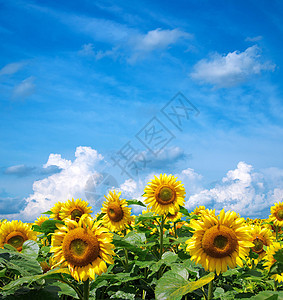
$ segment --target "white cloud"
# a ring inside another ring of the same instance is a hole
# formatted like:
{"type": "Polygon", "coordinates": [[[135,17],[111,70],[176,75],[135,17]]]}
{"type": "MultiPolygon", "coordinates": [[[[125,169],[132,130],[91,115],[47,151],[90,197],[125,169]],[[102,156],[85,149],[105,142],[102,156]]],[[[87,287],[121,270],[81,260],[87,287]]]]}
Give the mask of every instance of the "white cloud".
{"type": "Polygon", "coordinates": [[[6,65],[1,69],[0,70],[0,76],[3,75],[10,75],[15,73],[19,71],[19,70],[26,64],[22,62],[18,62],[16,63],[11,63],[6,65]]]}
{"type": "Polygon", "coordinates": [[[35,87],[34,80],[35,78],[31,76],[22,81],[21,83],[14,87],[12,97],[15,99],[21,98],[25,98],[29,96],[34,93],[35,87]]]}
{"type": "Polygon", "coordinates": [[[192,38],[192,35],[178,29],[168,30],[162,30],[161,28],[157,28],[157,29],[149,31],[145,34],[140,34],[133,36],[130,43],[132,47],[132,51],[133,53],[128,60],[131,63],[135,62],[138,59],[142,58],[149,53],[155,50],[162,50],[167,48],[171,45],[177,43],[178,40],[192,38]]]}
{"type": "Polygon", "coordinates": [[[244,40],[247,41],[252,42],[256,42],[262,40],[263,37],[261,36],[256,36],[254,37],[248,37],[244,40]]]}
{"type": "Polygon", "coordinates": [[[45,168],[51,165],[55,165],[63,169],[58,173],[54,174],[42,180],[35,181],[33,185],[33,193],[26,199],[27,205],[24,210],[20,213],[21,219],[28,220],[33,220],[43,212],[48,210],[53,206],[55,202],[60,201],[64,202],[69,199],[84,198],[86,193],[84,192],[86,183],[90,176],[92,176],[94,172],[94,166],[104,158],[95,150],[89,147],[77,147],[75,154],[75,160],[72,162],[61,158],[61,155],[55,154],[51,154],[45,168]]]}
{"type": "Polygon", "coordinates": [[[267,61],[263,62],[261,58],[259,46],[254,45],[254,46],[248,48],[243,52],[235,51],[231,52],[226,55],[215,54],[209,59],[203,59],[198,62],[194,67],[194,71],[189,75],[193,78],[202,82],[207,83],[221,87],[228,87],[233,86],[239,83],[248,79],[252,75],[259,74],[263,71],[275,70],[275,65],[267,61]]]}
{"type": "Polygon", "coordinates": [[[91,43],[87,43],[89,44],[84,44],[82,47],[82,48],[79,52],[80,55],[85,56],[94,56],[95,54],[94,49],[94,45],[91,43]]]}
{"type": "Polygon", "coordinates": [[[150,31],[149,30],[146,34],[137,36],[135,40],[135,49],[139,51],[146,51],[144,52],[152,51],[156,49],[162,49],[166,48],[170,45],[175,43],[181,38],[191,38],[191,35],[185,32],[178,29],[168,30],[162,30],[161,28],[157,28],[157,29],[150,31]]]}
{"type": "Polygon", "coordinates": [[[283,200],[283,181],[281,176],[281,180],[277,181],[277,185],[274,185],[264,174],[264,172],[255,172],[252,167],[244,162],[239,162],[236,169],[228,171],[225,177],[223,178],[221,183],[217,184],[212,189],[203,189],[197,193],[193,194],[186,202],[186,206],[189,210],[193,210],[197,206],[204,205],[210,208],[215,208],[218,213],[223,208],[226,210],[233,210],[244,216],[255,217],[261,217],[264,215],[267,217],[270,207],[276,202],[283,200]]]}

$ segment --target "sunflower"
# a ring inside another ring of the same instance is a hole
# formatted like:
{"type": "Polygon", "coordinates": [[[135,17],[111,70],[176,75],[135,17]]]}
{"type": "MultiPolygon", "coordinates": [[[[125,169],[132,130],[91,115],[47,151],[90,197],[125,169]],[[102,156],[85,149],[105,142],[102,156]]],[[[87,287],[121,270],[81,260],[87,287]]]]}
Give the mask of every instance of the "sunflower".
{"type": "Polygon", "coordinates": [[[169,222],[175,222],[180,219],[182,218],[182,213],[178,212],[174,212],[176,213],[174,215],[168,214],[166,218],[166,221],[169,222]]]}
{"type": "Polygon", "coordinates": [[[207,270],[212,271],[216,271],[217,274],[227,271],[227,266],[234,268],[238,265],[242,266],[243,264],[241,258],[244,258],[249,252],[249,247],[253,247],[254,245],[250,240],[249,227],[246,226],[244,218],[241,218],[234,212],[229,211],[225,213],[223,209],[218,216],[215,216],[207,214],[202,214],[199,220],[192,220],[190,225],[194,230],[193,237],[186,242],[187,245],[186,250],[191,254],[191,259],[197,263],[199,263],[207,270]]]}
{"type": "Polygon", "coordinates": [[[36,240],[36,232],[32,231],[31,226],[31,225],[21,222],[23,221],[14,220],[13,221],[2,223],[2,225],[0,231],[0,247],[3,248],[4,244],[9,244],[16,248],[18,250],[16,251],[21,251],[23,243],[27,240],[36,240]]]}
{"type": "Polygon", "coordinates": [[[117,194],[115,190],[112,193],[111,190],[107,196],[105,196],[106,200],[103,204],[102,206],[101,212],[105,214],[104,215],[102,221],[103,225],[108,228],[113,232],[117,231],[121,231],[129,224],[133,221],[133,217],[131,215],[131,208],[128,207],[125,199],[120,199],[121,191],[117,194]]]}
{"type": "Polygon", "coordinates": [[[215,208],[214,210],[206,208],[204,207],[206,206],[198,206],[200,207],[196,207],[194,211],[191,212],[191,214],[199,216],[203,214],[213,214],[215,217],[215,208]]]}
{"type": "Polygon", "coordinates": [[[58,202],[56,203],[55,203],[54,207],[51,208],[52,215],[51,213],[50,218],[56,220],[61,220],[60,215],[59,216],[61,209],[61,208],[63,204],[64,203],[58,202]]]}
{"type": "Polygon", "coordinates": [[[71,274],[77,281],[86,281],[88,278],[95,279],[95,274],[99,275],[107,271],[107,267],[106,263],[112,264],[113,262],[112,255],[115,255],[113,249],[112,241],[113,235],[109,233],[107,228],[102,227],[99,223],[95,222],[89,215],[85,214],[77,221],[69,219],[65,219],[65,225],[61,224],[55,224],[59,230],[56,230],[52,237],[51,246],[52,246],[50,251],[54,253],[53,268],[59,265],[62,267],[68,267],[71,274]]]}
{"type": "Polygon", "coordinates": [[[269,246],[273,243],[274,239],[274,237],[272,233],[269,229],[259,226],[255,225],[257,226],[253,226],[249,227],[251,228],[250,234],[251,232],[251,240],[250,240],[254,245],[254,247],[252,247],[253,252],[257,253],[259,256],[255,263],[262,259],[265,254],[265,252],[263,248],[263,246],[269,246]]]}
{"type": "Polygon", "coordinates": [[[160,215],[168,214],[169,213],[173,215],[180,210],[180,206],[184,205],[185,190],[181,181],[177,181],[176,182],[177,178],[170,174],[168,177],[166,174],[160,174],[160,178],[156,177],[150,182],[148,184],[145,188],[145,192],[143,196],[147,198],[144,201],[148,206],[151,211],[155,212],[160,215]]]}
{"type": "Polygon", "coordinates": [[[34,223],[34,225],[36,225],[41,226],[42,224],[43,223],[48,220],[49,220],[49,217],[48,216],[44,216],[42,215],[36,219],[34,223]]]}
{"type": "MultiPolygon", "coordinates": [[[[263,264],[263,267],[264,265],[269,272],[272,266],[276,261],[276,260],[274,257],[274,255],[278,250],[283,249],[283,244],[282,246],[279,242],[275,242],[268,247],[267,248],[266,254],[263,259],[267,261],[263,264]]],[[[270,277],[277,281],[282,283],[283,279],[283,273],[279,274],[274,274],[270,277]]]]}
{"type": "Polygon", "coordinates": [[[78,221],[83,214],[88,214],[92,213],[91,207],[88,207],[88,203],[87,202],[80,199],[75,199],[77,200],[72,199],[72,200],[73,201],[69,200],[61,206],[61,211],[59,214],[60,218],[63,220],[67,218],[72,218],[70,219],[78,221]]]}
{"type": "Polygon", "coordinates": [[[282,227],[283,225],[283,203],[281,202],[277,203],[275,203],[275,205],[271,207],[270,212],[271,210],[271,216],[270,214],[269,218],[274,224],[276,226],[282,227]]]}

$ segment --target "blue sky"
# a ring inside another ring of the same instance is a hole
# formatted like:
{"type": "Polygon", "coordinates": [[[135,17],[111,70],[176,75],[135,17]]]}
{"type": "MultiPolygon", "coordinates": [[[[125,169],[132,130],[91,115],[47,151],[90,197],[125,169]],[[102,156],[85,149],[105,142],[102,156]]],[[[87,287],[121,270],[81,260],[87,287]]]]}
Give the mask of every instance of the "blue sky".
{"type": "Polygon", "coordinates": [[[52,206],[55,201],[64,201],[71,197],[87,199],[98,211],[101,201],[91,197],[85,192],[108,188],[95,181],[88,186],[94,176],[109,174],[115,179],[111,184],[123,190],[128,198],[141,196],[143,186],[152,175],[164,172],[175,174],[184,181],[187,192],[186,206],[190,209],[202,203],[209,207],[234,209],[243,215],[267,217],[270,205],[283,199],[283,134],[282,67],[283,25],[282,21],[283,5],[281,1],[191,1],[122,1],[79,1],[0,1],[0,216],[8,219],[17,218],[32,220],[43,208],[52,206]],[[135,175],[123,172],[112,160],[126,144],[138,155],[150,161],[135,175]],[[159,139],[159,148],[153,149],[140,141],[146,130],[158,125],[165,135],[159,139]],[[164,113],[163,107],[179,109],[181,126],[177,127],[164,113]],[[189,116],[177,104],[181,101],[187,105],[189,116]],[[162,144],[162,138],[168,139],[162,144]]]}

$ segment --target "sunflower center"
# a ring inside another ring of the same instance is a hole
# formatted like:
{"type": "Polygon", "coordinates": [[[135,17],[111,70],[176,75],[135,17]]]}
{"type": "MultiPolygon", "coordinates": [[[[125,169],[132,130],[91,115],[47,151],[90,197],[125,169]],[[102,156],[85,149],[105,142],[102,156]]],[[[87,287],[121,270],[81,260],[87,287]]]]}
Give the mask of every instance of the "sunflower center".
{"type": "Polygon", "coordinates": [[[13,231],[15,232],[11,232],[6,238],[6,243],[11,245],[17,249],[19,251],[23,250],[22,249],[22,246],[25,240],[26,241],[28,239],[26,235],[24,233],[17,231],[13,231]]]}
{"type": "Polygon", "coordinates": [[[202,243],[202,247],[205,253],[210,256],[216,258],[222,258],[231,255],[236,249],[238,245],[236,233],[232,229],[227,227],[223,225],[216,225],[206,230],[203,236],[202,243]]]}
{"type": "Polygon", "coordinates": [[[219,249],[224,249],[228,242],[228,238],[226,236],[220,235],[218,236],[216,236],[213,242],[214,246],[218,248],[219,249]]]}
{"type": "Polygon", "coordinates": [[[160,204],[165,205],[173,203],[176,197],[176,192],[171,187],[164,185],[162,186],[156,190],[156,199],[160,204]]]}
{"type": "Polygon", "coordinates": [[[283,209],[280,209],[277,213],[277,215],[278,219],[283,220],[283,209]]]}
{"type": "Polygon", "coordinates": [[[108,206],[107,213],[110,220],[114,222],[118,222],[122,220],[124,215],[122,208],[119,204],[120,203],[114,202],[110,202],[108,206]]]}
{"type": "Polygon", "coordinates": [[[256,245],[251,249],[255,252],[258,253],[258,254],[263,252],[263,248],[264,244],[262,240],[257,237],[257,238],[253,240],[254,245],[256,245]]]}
{"type": "Polygon", "coordinates": [[[77,221],[78,221],[83,214],[84,212],[79,208],[74,209],[71,213],[71,219],[77,221]]]}
{"type": "Polygon", "coordinates": [[[100,248],[99,243],[95,234],[86,230],[82,228],[77,228],[68,232],[65,237],[63,241],[63,247],[62,245],[63,254],[67,262],[79,267],[85,266],[93,262],[99,255],[100,248]]]}

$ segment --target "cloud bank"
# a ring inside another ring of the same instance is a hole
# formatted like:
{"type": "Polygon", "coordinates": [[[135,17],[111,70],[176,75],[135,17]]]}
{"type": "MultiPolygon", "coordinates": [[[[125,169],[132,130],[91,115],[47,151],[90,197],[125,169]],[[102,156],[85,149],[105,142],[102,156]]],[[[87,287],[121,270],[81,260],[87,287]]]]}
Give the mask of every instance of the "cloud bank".
{"type": "Polygon", "coordinates": [[[194,66],[193,71],[190,75],[192,78],[204,83],[212,84],[218,87],[229,87],[234,86],[241,82],[245,81],[253,75],[257,75],[264,71],[274,71],[275,65],[267,61],[263,61],[261,56],[260,49],[257,45],[248,48],[243,52],[236,51],[228,53],[227,55],[222,55],[217,53],[213,55],[208,59],[202,59],[194,66]]]}

